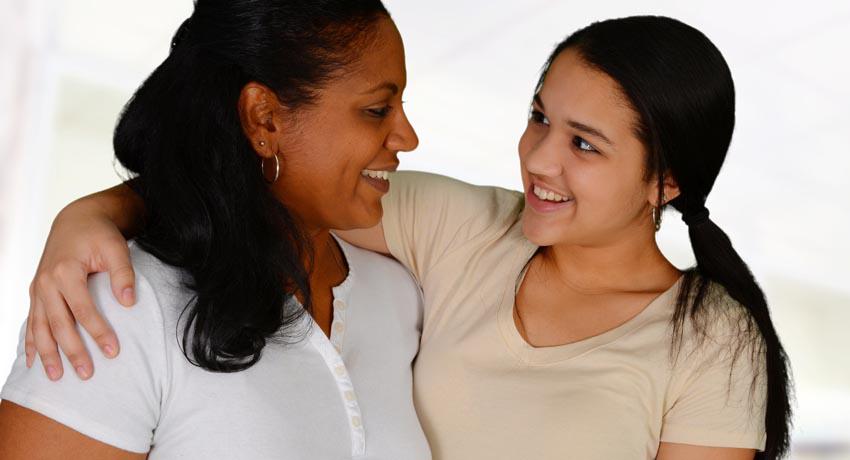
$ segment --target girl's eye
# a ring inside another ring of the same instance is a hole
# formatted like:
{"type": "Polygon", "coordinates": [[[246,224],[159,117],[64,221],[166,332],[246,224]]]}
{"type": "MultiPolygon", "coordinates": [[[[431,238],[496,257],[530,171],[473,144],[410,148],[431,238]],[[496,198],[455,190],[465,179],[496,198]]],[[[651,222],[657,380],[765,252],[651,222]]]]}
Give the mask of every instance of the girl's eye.
{"type": "Polygon", "coordinates": [[[580,150],[587,152],[599,152],[592,145],[579,136],[575,136],[573,139],[573,144],[580,150]]]}
{"type": "Polygon", "coordinates": [[[543,113],[533,108],[530,112],[529,118],[533,123],[545,125],[549,126],[549,121],[547,117],[543,113]]]}
{"type": "Polygon", "coordinates": [[[366,112],[371,116],[378,118],[385,118],[389,113],[392,107],[389,106],[385,106],[380,108],[367,109],[366,112]]]}

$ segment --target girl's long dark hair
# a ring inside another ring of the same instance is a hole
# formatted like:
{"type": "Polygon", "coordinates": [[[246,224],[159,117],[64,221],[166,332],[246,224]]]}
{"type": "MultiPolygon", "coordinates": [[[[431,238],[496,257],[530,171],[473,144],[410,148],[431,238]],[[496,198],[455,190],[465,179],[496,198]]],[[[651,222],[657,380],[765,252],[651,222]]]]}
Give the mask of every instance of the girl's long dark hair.
{"type": "Polygon", "coordinates": [[[705,202],[724,161],[731,141],[735,120],[735,91],[730,71],[721,53],[703,33],[674,19],[654,16],[640,16],[598,22],[576,32],[558,45],[548,60],[538,85],[539,89],[551,64],[560,53],[567,49],[575,49],[587,64],[613,78],[620,86],[639,118],[635,131],[647,149],[647,180],[657,180],[661,191],[665,174],[671,174],[680,187],[681,195],[669,203],[680,212],[688,225],[696,266],[686,271],[673,318],[674,341],[680,342],[684,321],[691,318],[696,328],[706,328],[705,319],[713,305],[710,299],[710,282],[719,283],[746,311],[746,326],[741,329],[740,341],[756,345],[753,355],[757,369],[766,369],[767,385],[765,426],[767,438],[765,451],[756,454],[759,459],[782,458],[788,450],[791,420],[790,393],[791,386],[787,357],[772,323],[765,296],[748,267],[734,249],[729,238],[709,217],[705,202]]]}
{"type": "Polygon", "coordinates": [[[183,312],[182,347],[188,361],[210,371],[229,372],[244,370],[257,362],[267,341],[296,337],[294,326],[306,312],[288,301],[298,292],[310,309],[310,291],[305,260],[312,258],[310,244],[293,215],[272,195],[261,173],[259,158],[243,133],[237,106],[242,88],[249,82],[260,82],[275,91],[282,103],[292,110],[313,103],[318,92],[358,58],[357,46],[372,37],[376,20],[389,15],[380,0],[196,0],[194,12],[175,34],[170,55],[141,85],[122,112],[113,136],[117,160],[138,178],[131,185],[143,197],[148,213],[144,229],[136,240],[146,250],[168,264],[183,269],[194,297],[183,312]]]}

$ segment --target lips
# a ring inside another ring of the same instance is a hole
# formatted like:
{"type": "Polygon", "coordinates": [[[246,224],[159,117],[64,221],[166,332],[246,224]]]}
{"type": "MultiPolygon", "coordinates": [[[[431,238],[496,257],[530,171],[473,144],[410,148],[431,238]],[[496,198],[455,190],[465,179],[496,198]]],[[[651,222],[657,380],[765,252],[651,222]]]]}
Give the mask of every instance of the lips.
{"type": "Polygon", "coordinates": [[[391,171],[383,170],[373,170],[365,169],[361,171],[361,176],[368,177],[376,179],[388,180],[389,172],[391,171]]]}
{"type": "Polygon", "coordinates": [[[526,192],[526,201],[531,208],[541,214],[547,214],[557,212],[572,206],[574,202],[574,198],[568,195],[557,192],[550,189],[544,185],[533,182],[526,192]]]}
{"type": "Polygon", "coordinates": [[[361,171],[361,178],[380,193],[384,194],[388,192],[390,187],[388,179],[391,172],[395,171],[398,165],[393,165],[388,167],[369,169],[365,169],[361,171]]]}
{"type": "Polygon", "coordinates": [[[533,194],[543,201],[558,202],[563,202],[570,201],[572,198],[547,189],[537,185],[533,185],[531,190],[533,194]]]}

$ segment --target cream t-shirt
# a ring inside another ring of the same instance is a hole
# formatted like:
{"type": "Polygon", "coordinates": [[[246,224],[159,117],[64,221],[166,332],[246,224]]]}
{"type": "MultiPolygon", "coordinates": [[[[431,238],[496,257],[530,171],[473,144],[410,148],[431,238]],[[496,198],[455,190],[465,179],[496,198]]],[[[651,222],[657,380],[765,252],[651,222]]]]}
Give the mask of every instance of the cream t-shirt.
{"type": "Polygon", "coordinates": [[[435,460],[510,459],[653,459],[661,442],[762,449],[764,445],[764,379],[754,379],[750,349],[736,351],[740,308],[723,292],[712,297],[714,315],[708,335],[699,346],[686,326],[682,349],[674,358],[670,328],[675,298],[681,279],[627,323],[592,338],[562,346],[535,348],[526,343],[517,330],[512,317],[515,289],[524,267],[537,248],[523,237],[519,220],[525,202],[521,193],[490,187],[477,187],[444,177],[424,173],[400,172],[391,177],[391,192],[385,197],[383,225],[390,252],[413,272],[423,289],[425,300],[424,327],[414,374],[414,399],[435,460]]]}

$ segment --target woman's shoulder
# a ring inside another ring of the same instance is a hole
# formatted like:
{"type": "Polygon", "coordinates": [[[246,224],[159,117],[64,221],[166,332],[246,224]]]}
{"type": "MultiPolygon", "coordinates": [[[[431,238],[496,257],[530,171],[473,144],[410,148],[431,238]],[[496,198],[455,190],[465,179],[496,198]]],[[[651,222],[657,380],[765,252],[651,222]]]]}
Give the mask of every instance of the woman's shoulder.
{"type": "Polygon", "coordinates": [[[358,283],[364,283],[377,289],[392,289],[393,293],[400,294],[406,292],[417,296],[419,288],[415,280],[406,267],[393,258],[349,244],[343,240],[337,239],[345,255],[349,265],[349,278],[355,278],[358,283]]]}
{"type": "Polygon", "coordinates": [[[116,330],[120,329],[130,333],[137,329],[149,332],[152,325],[161,327],[173,320],[182,310],[178,305],[184,305],[192,295],[186,287],[185,277],[180,269],[166,264],[144,249],[135,241],[128,242],[131,263],[135,274],[136,303],[130,308],[122,307],[113,294],[108,273],[97,273],[89,276],[88,283],[89,290],[95,305],[104,317],[111,323],[116,330]]]}

